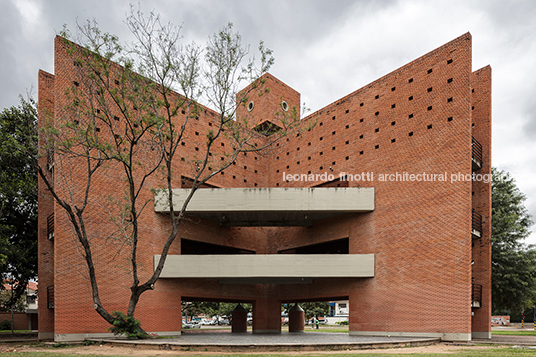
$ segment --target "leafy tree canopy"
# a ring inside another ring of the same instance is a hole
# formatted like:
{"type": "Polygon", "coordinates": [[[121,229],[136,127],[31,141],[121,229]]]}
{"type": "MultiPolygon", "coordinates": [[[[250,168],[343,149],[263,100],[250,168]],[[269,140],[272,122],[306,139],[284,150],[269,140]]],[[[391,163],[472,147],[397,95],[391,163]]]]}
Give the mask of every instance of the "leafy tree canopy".
{"type": "Polygon", "coordinates": [[[37,116],[35,104],[31,99],[27,101],[21,98],[21,104],[3,110],[0,114],[0,272],[2,280],[11,279],[17,283],[14,287],[14,300],[17,301],[23,292],[29,280],[36,278],[37,272],[37,173],[36,169],[37,161],[37,116]]]}
{"type": "Polygon", "coordinates": [[[529,228],[533,223],[531,216],[524,205],[526,197],[519,189],[509,173],[493,168],[492,173],[492,303],[494,311],[519,312],[526,310],[532,306],[536,296],[536,251],[534,246],[525,244],[523,240],[529,236],[530,232],[529,228]]]}

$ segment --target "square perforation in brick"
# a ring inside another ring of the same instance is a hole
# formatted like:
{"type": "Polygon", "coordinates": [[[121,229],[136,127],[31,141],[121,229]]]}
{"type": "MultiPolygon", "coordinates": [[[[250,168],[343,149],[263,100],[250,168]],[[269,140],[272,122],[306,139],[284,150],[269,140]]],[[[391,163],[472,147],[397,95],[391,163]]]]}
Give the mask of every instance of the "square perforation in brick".
{"type": "Polygon", "coordinates": [[[471,109],[474,110],[475,107],[473,105],[471,109]]]}
{"type": "Polygon", "coordinates": [[[323,152],[322,151],[318,154],[322,156],[323,154],[323,152]]]}
{"type": "Polygon", "coordinates": [[[349,144],[349,140],[348,139],[345,143],[347,146],[349,144]]]}
{"type": "Polygon", "coordinates": [[[323,122],[320,122],[319,126],[323,126],[323,122]]]}
{"type": "Polygon", "coordinates": [[[447,120],[449,122],[453,121],[453,117],[448,117],[447,120]]]}
{"type": "Polygon", "coordinates": [[[375,145],[375,149],[379,149],[379,145],[375,145]]]}
{"type": "Polygon", "coordinates": [[[308,142],[308,146],[311,146],[311,142],[308,142]]]}
{"type": "Polygon", "coordinates": [[[453,78],[449,78],[448,80],[447,78],[447,83],[452,83],[453,82],[453,78]]]}
{"type": "Polygon", "coordinates": [[[332,147],[332,150],[336,150],[336,147],[332,147]]]}
{"type": "Polygon", "coordinates": [[[300,161],[297,161],[296,164],[299,165],[300,165],[300,161]]]}
{"type": "Polygon", "coordinates": [[[364,154],[364,151],[360,151],[359,154],[362,155],[364,154]]]}
{"type": "Polygon", "coordinates": [[[365,120],[362,118],[361,117],[360,122],[363,122],[365,120]]]}
{"type": "Polygon", "coordinates": [[[453,59],[449,59],[448,61],[447,59],[447,64],[449,64],[453,63],[453,59]]]}
{"type": "Polygon", "coordinates": [[[429,124],[427,127],[427,129],[432,129],[432,124],[429,124]]]}
{"type": "Polygon", "coordinates": [[[391,138],[391,143],[395,143],[396,141],[396,140],[394,137],[392,140],[391,138]]]}
{"type": "Polygon", "coordinates": [[[414,133],[413,132],[409,132],[408,135],[409,137],[410,135],[410,137],[414,135],[414,133]]]}
{"type": "Polygon", "coordinates": [[[427,90],[428,92],[432,92],[433,88],[431,87],[430,86],[427,90]]]}
{"type": "Polygon", "coordinates": [[[73,83],[77,88],[79,85],[80,84],[76,81],[73,81],[73,83]]]}
{"type": "Polygon", "coordinates": [[[447,99],[447,102],[452,102],[453,101],[453,97],[451,97],[447,99]]]}
{"type": "Polygon", "coordinates": [[[375,112],[375,115],[378,116],[379,115],[379,111],[375,112]]]}
{"type": "Polygon", "coordinates": [[[361,135],[360,134],[359,139],[363,139],[363,135],[361,135]]]}
{"type": "Polygon", "coordinates": [[[197,147],[195,147],[195,151],[199,151],[199,148],[197,147]]]}
{"type": "Polygon", "coordinates": [[[347,115],[349,113],[349,109],[348,108],[345,112],[347,115]]]}
{"type": "Polygon", "coordinates": [[[195,132],[195,135],[198,136],[199,136],[199,132],[195,132]]]}
{"type": "Polygon", "coordinates": [[[185,146],[185,142],[181,142],[181,145],[184,146],[185,146]]]}
{"type": "Polygon", "coordinates": [[[336,133],[336,131],[334,131],[333,130],[332,135],[335,135],[336,133]]]}
{"type": "Polygon", "coordinates": [[[377,128],[376,127],[375,132],[379,132],[379,128],[377,128]]]}
{"type": "Polygon", "coordinates": [[[395,91],[396,89],[396,87],[392,87],[391,90],[391,91],[395,91]]]}
{"type": "Polygon", "coordinates": [[[334,116],[333,115],[332,120],[335,120],[336,118],[336,116],[334,116]]]}
{"type": "Polygon", "coordinates": [[[409,101],[413,100],[413,96],[409,96],[408,98],[408,102],[409,101]]]}
{"type": "Polygon", "coordinates": [[[427,72],[427,74],[431,74],[433,71],[433,69],[429,69],[427,72]]]}
{"type": "Polygon", "coordinates": [[[410,119],[414,117],[413,113],[412,113],[408,115],[409,120],[410,119]]]}
{"type": "Polygon", "coordinates": [[[412,83],[413,82],[413,78],[410,78],[408,81],[408,83],[412,83]]]}
{"type": "Polygon", "coordinates": [[[472,123],[472,127],[475,127],[475,125],[476,124],[472,123]]]}
{"type": "Polygon", "coordinates": [[[470,91],[473,93],[475,92],[474,88],[470,91]]]}
{"type": "Polygon", "coordinates": [[[360,103],[360,107],[363,107],[364,105],[364,103],[360,103]]]}
{"type": "Polygon", "coordinates": [[[427,109],[428,111],[432,110],[432,106],[428,106],[427,109]]]}
{"type": "Polygon", "coordinates": [[[392,104],[391,107],[392,109],[396,108],[396,104],[392,104]]]}
{"type": "Polygon", "coordinates": [[[346,155],[345,160],[349,160],[349,156],[347,156],[346,155]]]}
{"type": "Polygon", "coordinates": [[[311,160],[311,157],[309,155],[308,160],[311,160]]]}
{"type": "Polygon", "coordinates": [[[349,129],[349,125],[346,125],[345,128],[348,129],[349,129]]]}
{"type": "Polygon", "coordinates": [[[394,121],[392,122],[391,123],[392,126],[396,125],[396,121],[394,121]]]}
{"type": "Polygon", "coordinates": [[[323,137],[320,137],[319,140],[322,141],[323,139],[323,137]]]}
{"type": "Polygon", "coordinates": [[[375,99],[379,99],[379,95],[377,95],[376,94],[375,99]]]}

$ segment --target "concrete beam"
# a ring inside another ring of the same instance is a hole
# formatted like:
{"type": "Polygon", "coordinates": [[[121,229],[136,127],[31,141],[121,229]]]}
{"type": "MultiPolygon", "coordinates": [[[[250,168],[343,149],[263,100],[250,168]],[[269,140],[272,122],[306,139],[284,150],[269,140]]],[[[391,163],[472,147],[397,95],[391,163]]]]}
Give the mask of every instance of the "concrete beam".
{"type": "MultiPolygon", "coordinates": [[[[260,282],[270,279],[296,279],[331,278],[365,278],[374,277],[374,254],[274,254],[266,255],[256,254],[238,255],[168,255],[160,278],[201,278],[232,279],[237,282],[241,279],[252,282],[256,279],[260,282]]],[[[155,254],[154,259],[155,269],[160,256],[155,254]]]]}
{"type": "MultiPolygon", "coordinates": [[[[199,189],[193,196],[186,210],[188,215],[219,222],[223,226],[308,226],[313,224],[315,220],[323,219],[346,213],[362,213],[374,211],[374,188],[349,188],[327,187],[323,188],[215,188],[199,189]]],[[[169,205],[167,199],[167,190],[156,190],[154,208],[156,213],[169,213],[169,205]]],[[[173,197],[175,210],[180,210],[191,190],[187,189],[173,189],[173,197]]]]}

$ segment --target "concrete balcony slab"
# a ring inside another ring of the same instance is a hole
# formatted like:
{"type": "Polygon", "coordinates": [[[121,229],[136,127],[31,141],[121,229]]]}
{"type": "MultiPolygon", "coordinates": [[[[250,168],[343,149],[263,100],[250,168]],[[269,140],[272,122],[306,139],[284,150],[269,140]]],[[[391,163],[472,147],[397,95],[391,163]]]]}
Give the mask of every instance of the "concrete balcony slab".
{"type": "MultiPolygon", "coordinates": [[[[272,254],[268,255],[254,254],[238,255],[168,255],[165,265],[160,278],[206,278],[221,279],[228,283],[232,282],[237,283],[309,283],[316,278],[367,278],[374,277],[374,254],[272,254]]],[[[154,255],[154,262],[155,269],[161,255],[154,255]]]]}
{"type": "MultiPolygon", "coordinates": [[[[193,196],[186,210],[188,215],[218,222],[221,226],[310,226],[317,220],[323,219],[346,213],[362,213],[374,211],[374,188],[354,188],[327,187],[325,188],[213,188],[199,189],[193,196]]],[[[156,190],[154,208],[156,213],[169,213],[169,205],[167,201],[167,190],[156,190]]],[[[173,189],[173,203],[176,210],[180,209],[191,191],[190,189],[173,189]]]]}

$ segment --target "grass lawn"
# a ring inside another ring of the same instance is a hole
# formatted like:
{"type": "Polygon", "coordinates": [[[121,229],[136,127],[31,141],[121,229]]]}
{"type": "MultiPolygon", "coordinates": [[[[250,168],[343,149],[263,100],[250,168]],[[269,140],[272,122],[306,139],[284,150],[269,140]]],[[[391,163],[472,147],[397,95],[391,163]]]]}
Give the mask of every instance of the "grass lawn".
{"type": "Polygon", "coordinates": [[[536,329],[535,331],[525,330],[515,331],[517,330],[492,330],[491,334],[494,335],[508,335],[527,336],[536,336],[536,329]]]}
{"type": "MultiPolygon", "coordinates": [[[[481,357],[488,356],[492,357],[507,356],[534,356],[534,350],[515,348],[503,348],[489,349],[471,350],[461,348],[455,351],[454,355],[469,357],[481,357]]],[[[342,353],[332,353],[326,354],[321,352],[317,353],[313,352],[307,352],[296,354],[301,357],[326,356],[333,357],[365,356],[386,357],[404,357],[417,355],[427,357],[444,357],[454,354],[450,353],[405,353],[401,354],[395,353],[384,353],[380,350],[377,352],[355,353],[348,352],[342,353]]],[[[67,357],[78,357],[85,356],[77,353],[65,353],[65,351],[59,352],[49,351],[51,352],[16,352],[0,353],[0,356],[27,357],[54,357],[58,356],[67,357]]],[[[197,355],[205,357],[244,357],[248,356],[253,357],[280,357],[287,356],[285,352],[277,353],[270,353],[262,354],[256,353],[248,354],[238,353],[236,354],[210,353],[205,352],[197,355]]],[[[145,356],[151,356],[160,355],[158,351],[146,351],[145,356]]],[[[108,355],[108,357],[118,356],[128,356],[126,355],[108,355]]],[[[195,351],[187,356],[196,356],[195,351]]],[[[88,356],[96,356],[94,355],[85,355],[88,356]]],[[[180,355],[184,355],[183,351],[180,355]]]]}

